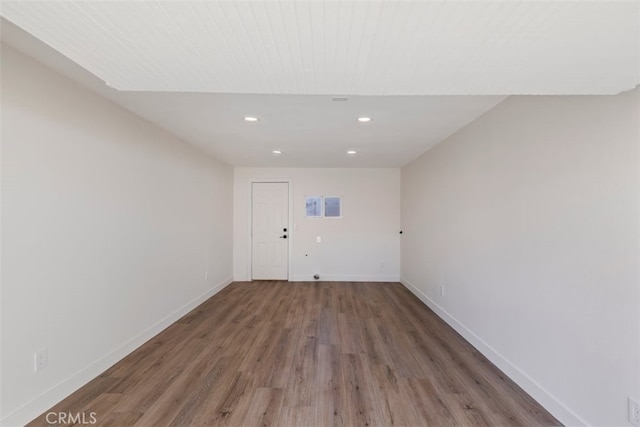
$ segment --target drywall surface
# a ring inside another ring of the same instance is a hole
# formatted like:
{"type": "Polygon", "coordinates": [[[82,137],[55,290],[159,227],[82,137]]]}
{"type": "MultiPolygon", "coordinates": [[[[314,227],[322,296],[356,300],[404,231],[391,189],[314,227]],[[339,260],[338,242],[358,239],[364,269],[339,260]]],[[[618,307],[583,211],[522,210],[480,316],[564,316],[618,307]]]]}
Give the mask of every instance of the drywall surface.
{"type": "Polygon", "coordinates": [[[10,48],[2,46],[2,316],[2,425],[22,425],[104,370],[231,280],[232,270],[232,168],[192,148],[167,133],[64,78],[10,48]],[[34,373],[34,351],[47,347],[48,367],[34,373]]]}
{"type": "Polygon", "coordinates": [[[627,397],[640,398],[640,279],[639,274],[640,116],[640,90],[615,96],[545,97],[511,97],[402,169],[402,277],[405,284],[565,423],[604,426],[627,426],[627,397]]]}
{"type": "Polygon", "coordinates": [[[400,169],[331,168],[234,168],[234,280],[246,280],[250,278],[250,209],[251,197],[250,190],[252,181],[278,181],[289,182],[291,195],[290,272],[289,281],[311,281],[315,273],[320,274],[322,280],[369,281],[399,281],[400,253],[399,227],[400,221],[400,169]],[[309,218],[305,217],[305,196],[342,196],[342,219],[309,218]],[[317,236],[321,236],[321,243],[317,243],[317,236]]]}

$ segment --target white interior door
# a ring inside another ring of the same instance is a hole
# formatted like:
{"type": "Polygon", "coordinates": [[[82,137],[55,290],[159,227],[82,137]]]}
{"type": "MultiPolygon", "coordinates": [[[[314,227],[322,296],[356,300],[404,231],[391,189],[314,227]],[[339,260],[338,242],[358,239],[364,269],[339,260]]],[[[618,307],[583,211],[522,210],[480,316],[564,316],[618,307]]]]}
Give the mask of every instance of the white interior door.
{"type": "Polygon", "coordinates": [[[289,235],[288,214],[289,208],[288,183],[252,183],[252,280],[288,280],[288,247],[289,235]]]}

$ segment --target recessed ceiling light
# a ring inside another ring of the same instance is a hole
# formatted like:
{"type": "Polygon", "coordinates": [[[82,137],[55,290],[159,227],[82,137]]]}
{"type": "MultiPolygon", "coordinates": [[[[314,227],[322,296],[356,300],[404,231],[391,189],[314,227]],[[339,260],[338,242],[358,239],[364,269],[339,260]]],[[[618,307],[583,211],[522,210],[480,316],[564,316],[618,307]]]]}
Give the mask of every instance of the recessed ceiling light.
{"type": "Polygon", "coordinates": [[[282,153],[282,151],[280,150],[272,150],[272,154],[277,155],[281,155],[282,153]]]}
{"type": "Polygon", "coordinates": [[[359,117],[357,120],[360,122],[364,123],[372,121],[370,117],[359,117]]]}
{"type": "Polygon", "coordinates": [[[350,150],[346,152],[348,153],[347,154],[352,156],[356,154],[356,151],[354,150],[350,150]]]}
{"type": "Polygon", "coordinates": [[[260,120],[256,117],[250,116],[245,116],[244,119],[245,121],[250,122],[256,122],[260,120]]]}

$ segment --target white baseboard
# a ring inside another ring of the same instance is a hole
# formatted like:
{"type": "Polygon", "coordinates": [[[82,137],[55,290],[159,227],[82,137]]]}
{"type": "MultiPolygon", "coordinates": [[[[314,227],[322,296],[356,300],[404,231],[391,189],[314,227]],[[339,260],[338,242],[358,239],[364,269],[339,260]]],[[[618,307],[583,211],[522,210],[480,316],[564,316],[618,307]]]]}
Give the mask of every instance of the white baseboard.
{"type": "MultiPolygon", "coordinates": [[[[397,282],[400,280],[400,276],[386,275],[320,275],[319,281],[333,281],[356,282],[397,282]]],[[[306,275],[295,275],[289,280],[293,282],[300,282],[315,281],[312,274],[308,274],[306,275]]]]}
{"type": "Polygon", "coordinates": [[[7,415],[0,420],[0,426],[23,426],[53,406],[96,377],[152,338],[199,305],[232,283],[233,278],[229,277],[212,288],[171,313],[153,325],[120,346],[113,351],[54,386],[36,398],[7,415]]]}
{"type": "MultiPolygon", "coordinates": [[[[401,277],[391,275],[387,276],[379,275],[321,275],[319,281],[336,281],[359,282],[399,282],[401,277]]],[[[294,282],[298,282],[315,281],[312,274],[300,274],[291,276],[289,281],[294,282]]],[[[234,281],[252,281],[245,276],[237,275],[239,276],[234,276],[234,281]]]]}
{"type": "Polygon", "coordinates": [[[463,337],[496,366],[562,423],[566,426],[589,426],[589,424],[572,411],[534,380],[507,359],[463,324],[402,276],[399,281],[426,305],[463,337]]]}

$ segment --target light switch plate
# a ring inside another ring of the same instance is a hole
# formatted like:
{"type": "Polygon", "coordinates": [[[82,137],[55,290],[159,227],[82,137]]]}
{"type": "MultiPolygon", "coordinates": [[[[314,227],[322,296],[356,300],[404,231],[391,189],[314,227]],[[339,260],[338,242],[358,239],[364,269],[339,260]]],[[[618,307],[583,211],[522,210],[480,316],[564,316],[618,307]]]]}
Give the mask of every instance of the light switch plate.
{"type": "Polygon", "coordinates": [[[632,425],[640,427],[640,404],[630,397],[629,397],[628,401],[629,411],[629,420],[632,425]]]}

